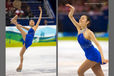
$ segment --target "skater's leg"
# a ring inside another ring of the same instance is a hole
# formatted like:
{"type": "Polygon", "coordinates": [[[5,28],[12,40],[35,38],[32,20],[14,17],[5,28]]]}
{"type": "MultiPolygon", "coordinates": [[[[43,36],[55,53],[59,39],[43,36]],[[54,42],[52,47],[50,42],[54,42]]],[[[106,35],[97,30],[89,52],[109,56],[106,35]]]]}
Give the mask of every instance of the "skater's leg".
{"type": "Polygon", "coordinates": [[[21,71],[22,70],[23,62],[23,56],[26,50],[25,44],[24,44],[20,52],[20,63],[18,69],[17,67],[17,71],[21,71]]]}
{"type": "Polygon", "coordinates": [[[104,76],[104,74],[101,67],[100,63],[98,63],[91,68],[93,72],[94,72],[96,76],[104,76]]]}
{"type": "Polygon", "coordinates": [[[78,71],[78,75],[80,76],[84,76],[85,71],[86,71],[92,67],[96,64],[98,63],[91,61],[87,59],[79,68],[78,71]]]}
{"type": "Polygon", "coordinates": [[[11,23],[15,24],[17,28],[17,29],[21,32],[24,42],[26,37],[26,33],[21,27],[23,26],[17,23],[17,16],[18,18],[17,14],[16,16],[12,18],[11,23]]]}

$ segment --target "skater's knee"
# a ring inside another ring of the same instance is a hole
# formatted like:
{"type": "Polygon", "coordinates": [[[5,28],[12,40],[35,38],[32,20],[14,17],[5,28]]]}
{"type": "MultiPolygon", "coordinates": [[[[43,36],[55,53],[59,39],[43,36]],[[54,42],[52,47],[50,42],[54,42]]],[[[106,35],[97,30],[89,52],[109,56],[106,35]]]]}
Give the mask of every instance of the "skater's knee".
{"type": "Polygon", "coordinates": [[[96,76],[104,76],[104,73],[99,71],[95,72],[94,72],[96,76]]]}
{"type": "Polygon", "coordinates": [[[84,76],[84,71],[83,70],[79,68],[77,72],[79,76],[84,76]]]}
{"type": "Polygon", "coordinates": [[[17,25],[19,24],[16,24],[17,29],[21,28],[17,25]]]}
{"type": "Polygon", "coordinates": [[[20,57],[23,57],[23,55],[24,54],[20,53],[20,57]]]}

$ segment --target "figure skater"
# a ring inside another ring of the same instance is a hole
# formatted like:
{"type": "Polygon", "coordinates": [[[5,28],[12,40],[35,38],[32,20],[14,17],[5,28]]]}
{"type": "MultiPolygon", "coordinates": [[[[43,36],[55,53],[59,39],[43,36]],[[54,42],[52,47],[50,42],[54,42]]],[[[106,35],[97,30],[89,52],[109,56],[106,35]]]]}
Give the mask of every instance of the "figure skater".
{"type": "Polygon", "coordinates": [[[42,14],[42,9],[43,8],[39,7],[40,13],[39,19],[38,20],[35,26],[35,22],[32,20],[29,21],[29,26],[32,28],[28,28],[21,25],[17,23],[17,21],[18,15],[16,15],[13,19],[12,17],[11,24],[12,22],[15,26],[16,24],[17,29],[21,32],[23,40],[24,40],[24,43],[22,48],[20,52],[20,63],[17,69],[16,68],[17,72],[21,72],[23,64],[23,56],[27,48],[32,45],[32,42],[34,37],[35,31],[36,31],[41,20],[42,14]],[[28,29],[28,33],[25,32],[22,28],[26,29],[27,31],[28,29]]]}
{"type": "Polygon", "coordinates": [[[102,69],[100,64],[105,64],[109,61],[105,59],[103,55],[102,49],[95,36],[93,32],[89,29],[87,27],[90,22],[88,18],[88,16],[84,15],[81,16],[79,20],[79,22],[77,22],[73,16],[75,9],[72,5],[68,4],[65,5],[68,7],[69,7],[70,11],[68,15],[68,16],[77,29],[78,33],[78,35],[77,39],[82,49],[84,50],[86,58],[87,58],[79,68],[78,71],[78,75],[80,76],[84,76],[85,71],[86,71],[91,68],[93,72],[94,72],[96,76],[104,76],[102,69]],[[98,50],[94,47],[91,41],[93,41],[96,45],[98,49],[98,50]]]}

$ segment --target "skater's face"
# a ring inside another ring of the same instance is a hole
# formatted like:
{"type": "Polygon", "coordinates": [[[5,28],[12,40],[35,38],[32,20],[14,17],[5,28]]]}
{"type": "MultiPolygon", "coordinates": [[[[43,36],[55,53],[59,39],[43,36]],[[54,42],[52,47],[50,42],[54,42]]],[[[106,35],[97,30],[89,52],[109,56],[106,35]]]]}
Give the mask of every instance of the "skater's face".
{"type": "Polygon", "coordinates": [[[87,16],[86,15],[82,15],[80,19],[81,22],[86,22],[87,20],[87,16]]]}
{"type": "Polygon", "coordinates": [[[31,21],[30,19],[29,24],[32,28],[35,24],[36,23],[32,20],[31,21]]]}
{"type": "Polygon", "coordinates": [[[89,23],[88,17],[86,15],[82,15],[79,20],[79,22],[81,25],[82,26],[87,26],[89,23]]]}

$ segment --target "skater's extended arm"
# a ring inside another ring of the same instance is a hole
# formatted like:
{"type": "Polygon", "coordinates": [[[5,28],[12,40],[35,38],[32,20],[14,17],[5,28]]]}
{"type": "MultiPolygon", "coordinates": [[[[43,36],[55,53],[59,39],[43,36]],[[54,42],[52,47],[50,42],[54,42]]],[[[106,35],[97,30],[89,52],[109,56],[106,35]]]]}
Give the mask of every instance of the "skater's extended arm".
{"type": "Polygon", "coordinates": [[[70,7],[70,11],[68,15],[68,16],[77,29],[79,33],[80,29],[80,26],[78,22],[77,22],[73,16],[75,9],[72,5],[68,4],[65,5],[69,7],[70,7]]]}
{"type": "Polygon", "coordinates": [[[35,32],[38,27],[40,23],[42,16],[42,8],[40,7],[39,6],[40,14],[39,18],[36,24],[33,28],[35,30],[35,32]]]}

